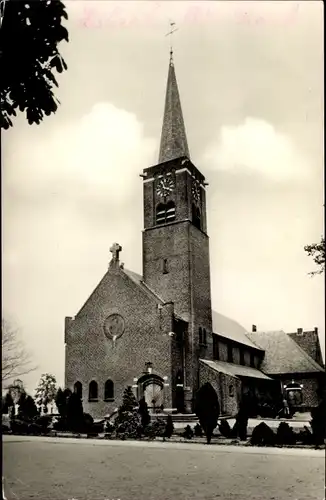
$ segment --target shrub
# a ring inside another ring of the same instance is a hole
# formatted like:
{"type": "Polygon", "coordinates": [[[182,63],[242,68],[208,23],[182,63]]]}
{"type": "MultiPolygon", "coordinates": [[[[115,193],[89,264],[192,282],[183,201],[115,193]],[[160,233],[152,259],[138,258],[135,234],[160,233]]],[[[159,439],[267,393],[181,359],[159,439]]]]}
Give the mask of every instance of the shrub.
{"type": "Polygon", "coordinates": [[[253,429],[252,436],[250,442],[253,446],[273,446],[275,443],[275,435],[273,431],[266,423],[262,422],[257,426],[253,429]]]}
{"type": "Polygon", "coordinates": [[[236,420],[231,432],[231,437],[239,437],[244,442],[247,438],[247,429],[249,416],[256,412],[255,411],[256,404],[255,399],[249,396],[244,394],[240,402],[238,412],[236,416],[236,420]]]}
{"type": "Polygon", "coordinates": [[[99,421],[101,422],[94,422],[87,427],[87,437],[94,437],[99,435],[99,434],[104,432],[104,421],[99,421]]]}
{"type": "Polygon", "coordinates": [[[54,422],[53,423],[53,429],[56,431],[66,431],[68,430],[67,421],[65,418],[61,417],[54,422]]]}
{"type": "Polygon", "coordinates": [[[172,416],[169,414],[167,418],[167,420],[164,433],[164,437],[169,438],[173,435],[174,430],[173,419],[172,421],[172,416]]]}
{"type": "Polygon", "coordinates": [[[197,423],[194,428],[194,435],[198,437],[202,437],[203,435],[203,430],[199,423],[197,423]]]}
{"type": "Polygon", "coordinates": [[[295,444],[296,440],[296,436],[293,430],[289,425],[289,424],[285,422],[281,422],[278,427],[277,429],[276,436],[276,440],[277,444],[284,445],[290,445],[295,444]]]}
{"type": "Polygon", "coordinates": [[[312,429],[313,441],[316,447],[323,444],[326,437],[326,403],[325,390],[323,396],[317,408],[314,408],[311,413],[312,419],[310,423],[312,429]]]}
{"type": "Polygon", "coordinates": [[[144,431],[147,438],[154,439],[157,437],[164,437],[166,426],[166,422],[162,419],[156,419],[149,424],[144,431]]]}
{"type": "Polygon", "coordinates": [[[33,432],[35,432],[38,434],[47,434],[50,432],[50,428],[52,421],[52,417],[45,415],[41,416],[36,417],[32,425],[33,432]]]}
{"type": "Polygon", "coordinates": [[[297,435],[296,440],[301,443],[305,445],[309,445],[313,444],[313,436],[307,426],[304,426],[304,429],[301,429],[297,435]]]}
{"type": "Polygon", "coordinates": [[[194,433],[191,427],[189,426],[191,425],[187,425],[185,428],[183,435],[184,438],[187,439],[192,439],[194,437],[194,433]]]}
{"type": "Polygon", "coordinates": [[[148,410],[148,406],[146,402],[144,397],[140,399],[139,403],[139,407],[138,411],[140,415],[141,419],[141,424],[144,430],[149,424],[151,420],[151,418],[148,410]]]}
{"type": "Polygon", "coordinates": [[[13,434],[23,435],[24,434],[28,434],[29,432],[29,424],[25,421],[23,421],[17,418],[15,418],[11,420],[11,430],[13,434]]]}
{"type": "Polygon", "coordinates": [[[105,421],[104,426],[104,432],[110,435],[114,432],[115,428],[114,424],[113,423],[109,421],[105,421]]]}
{"type": "Polygon", "coordinates": [[[233,437],[231,428],[227,420],[226,419],[222,419],[218,426],[221,435],[226,438],[230,438],[233,437]]]}
{"type": "Polygon", "coordinates": [[[195,412],[199,420],[199,422],[205,433],[207,440],[207,444],[209,444],[214,430],[217,425],[219,414],[219,404],[217,395],[211,384],[206,383],[197,391],[195,399],[195,412]]]}

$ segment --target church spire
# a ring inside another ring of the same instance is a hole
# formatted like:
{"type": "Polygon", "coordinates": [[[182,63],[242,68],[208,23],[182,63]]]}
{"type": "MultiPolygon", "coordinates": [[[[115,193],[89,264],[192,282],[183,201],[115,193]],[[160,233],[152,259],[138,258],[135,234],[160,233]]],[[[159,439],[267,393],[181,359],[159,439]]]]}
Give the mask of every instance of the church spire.
{"type": "Polygon", "coordinates": [[[165,105],[162,130],[159,157],[159,164],[182,156],[190,157],[189,152],[181,105],[175,72],[172,47],[171,46],[167,85],[166,92],[165,105]]]}

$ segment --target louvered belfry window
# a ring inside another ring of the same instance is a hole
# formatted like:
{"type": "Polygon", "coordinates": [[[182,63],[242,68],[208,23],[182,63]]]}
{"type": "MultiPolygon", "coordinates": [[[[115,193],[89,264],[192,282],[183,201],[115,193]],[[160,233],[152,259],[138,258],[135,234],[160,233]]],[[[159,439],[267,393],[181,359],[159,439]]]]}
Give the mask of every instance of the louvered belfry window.
{"type": "Polygon", "coordinates": [[[166,204],[159,204],[156,209],[156,224],[163,224],[171,222],[173,222],[175,219],[176,214],[175,205],[173,201],[171,201],[166,204]]]}

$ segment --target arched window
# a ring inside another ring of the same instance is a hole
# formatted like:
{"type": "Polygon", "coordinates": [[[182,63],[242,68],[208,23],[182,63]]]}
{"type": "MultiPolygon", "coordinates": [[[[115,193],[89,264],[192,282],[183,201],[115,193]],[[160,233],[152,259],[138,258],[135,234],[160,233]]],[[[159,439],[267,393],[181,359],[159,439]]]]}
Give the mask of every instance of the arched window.
{"type": "Polygon", "coordinates": [[[93,381],[90,382],[89,387],[89,400],[97,400],[98,398],[98,386],[97,382],[93,380],[93,381]]]}
{"type": "Polygon", "coordinates": [[[199,329],[199,344],[202,344],[203,342],[203,334],[201,326],[199,329]]]}
{"type": "Polygon", "coordinates": [[[104,400],[106,401],[115,399],[114,398],[114,385],[113,381],[109,379],[105,382],[104,393],[104,400]]]}
{"type": "Polygon", "coordinates": [[[201,229],[201,213],[199,208],[194,204],[192,206],[192,221],[195,226],[200,229],[201,229]]]}
{"type": "Polygon", "coordinates": [[[203,332],[203,344],[206,345],[207,343],[207,337],[206,330],[204,327],[203,332]]]}
{"type": "Polygon", "coordinates": [[[175,203],[172,201],[170,201],[166,204],[159,204],[156,208],[156,224],[162,224],[171,222],[175,220],[175,203]]]}
{"type": "Polygon", "coordinates": [[[74,392],[78,395],[81,400],[82,398],[82,383],[78,381],[74,384],[74,392]]]}

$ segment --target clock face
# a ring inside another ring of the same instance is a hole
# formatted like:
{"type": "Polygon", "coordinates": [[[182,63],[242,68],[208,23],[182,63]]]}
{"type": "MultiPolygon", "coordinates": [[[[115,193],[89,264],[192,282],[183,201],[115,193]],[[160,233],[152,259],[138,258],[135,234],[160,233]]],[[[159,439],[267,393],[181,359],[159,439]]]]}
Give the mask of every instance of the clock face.
{"type": "Polygon", "coordinates": [[[172,192],[174,188],[174,184],[173,179],[169,176],[164,176],[159,179],[157,185],[156,191],[158,195],[162,197],[166,197],[168,195],[172,192]]]}
{"type": "Polygon", "coordinates": [[[192,193],[195,200],[196,201],[198,202],[200,199],[200,186],[198,181],[194,181],[192,188],[192,193]]]}
{"type": "Polygon", "coordinates": [[[105,321],[103,326],[106,337],[114,340],[120,337],[121,337],[124,332],[125,327],[125,323],[124,319],[120,314],[114,313],[107,317],[105,321]]]}

